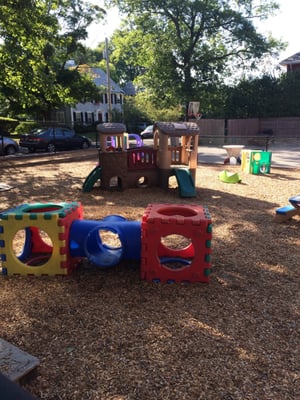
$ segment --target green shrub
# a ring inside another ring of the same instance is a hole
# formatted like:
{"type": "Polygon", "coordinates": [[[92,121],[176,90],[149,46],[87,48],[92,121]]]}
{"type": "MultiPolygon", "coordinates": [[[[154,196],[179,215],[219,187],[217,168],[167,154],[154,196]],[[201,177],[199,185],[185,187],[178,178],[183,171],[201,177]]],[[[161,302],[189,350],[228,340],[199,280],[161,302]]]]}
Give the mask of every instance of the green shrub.
{"type": "Polygon", "coordinates": [[[19,135],[22,134],[28,133],[29,132],[33,129],[39,126],[40,125],[36,122],[32,121],[21,121],[17,127],[15,129],[15,133],[19,135]]]}
{"type": "Polygon", "coordinates": [[[0,117],[0,133],[5,134],[10,134],[14,132],[16,127],[19,123],[20,122],[16,119],[10,118],[0,117]]]}
{"type": "Polygon", "coordinates": [[[81,125],[77,124],[79,125],[74,125],[73,130],[78,134],[87,134],[92,132],[96,132],[96,126],[94,125],[89,125],[87,126],[81,125]]]}

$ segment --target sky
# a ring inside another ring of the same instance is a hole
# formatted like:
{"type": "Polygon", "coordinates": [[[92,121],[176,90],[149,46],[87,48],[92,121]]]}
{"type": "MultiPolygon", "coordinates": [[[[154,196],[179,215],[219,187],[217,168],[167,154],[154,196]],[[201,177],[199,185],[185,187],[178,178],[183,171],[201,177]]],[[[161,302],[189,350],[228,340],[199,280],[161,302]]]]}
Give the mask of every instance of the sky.
{"type": "Polygon", "coordinates": [[[270,18],[266,21],[264,21],[260,30],[262,32],[271,32],[274,37],[278,39],[282,39],[289,44],[288,45],[287,49],[281,53],[279,57],[280,61],[300,51],[300,46],[298,30],[299,30],[300,1],[300,0],[276,0],[280,5],[280,10],[277,16],[270,18]]]}
{"type": "MultiPolygon", "coordinates": [[[[280,10],[277,16],[270,18],[259,25],[259,31],[262,33],[266,33],[271,32],[274,37],[278,39],[282,39],[289,44],[286,50],[280,53],[278,61],[279,62],[300,51],[300,46],[298,30],[299,28],[300,0],[276,0],[280,6],[280,10]]],[[[94,24],[90,27],[88,40],[84,43],[88,46],[92,48],[96,47],[98,43],[104,41],[106,37],[109,38],[115,30],[119,27],[120,19],[117,8],[108,11],[107,23],[94,24]]]]}

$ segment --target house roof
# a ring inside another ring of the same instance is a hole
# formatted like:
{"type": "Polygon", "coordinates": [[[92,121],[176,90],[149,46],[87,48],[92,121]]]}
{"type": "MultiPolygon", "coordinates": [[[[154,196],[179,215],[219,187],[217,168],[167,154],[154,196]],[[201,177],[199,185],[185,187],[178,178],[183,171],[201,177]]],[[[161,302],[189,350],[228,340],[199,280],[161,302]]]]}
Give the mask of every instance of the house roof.
{"type": "Polygon", "coordinates": [[[132,96],[134,96],[136,94],[136,90],[132,81],[128,81],[124,86],[123,88],[125,95],[132,96]]]}
{"type": "MultiPolygon", "coordinates": [[[[98,87],[105,86],[103,87],[107,88],[107,74],[100,68],[89,67],[88,65],[80,65],[79,68],[82,72],[87,73],[91,75],[94,82],[98,87]]],[[[118,84],[110,78],[110,87],[111,93],[121,93],[123,94],[124,92],[118,84]]]]}
{"type": "MultiPolygon", "coordinates": [[[[107,87],[107,75],[102,69],[98,68],[92,68],[93,73],[95,74],[94,81],[97,86],[103,86],[107,87]]],[[[112,93],[123,93],[123,91],[118,84],[111,79],[110,80],[110,88],[112,93]]]]}
{"type": "Polygon", "coordinates": [[[280,65],[287,66],[285,65],[298,64],[300,63],[300,52],[298,52],[284,60],[280,62],[280,65]]]}

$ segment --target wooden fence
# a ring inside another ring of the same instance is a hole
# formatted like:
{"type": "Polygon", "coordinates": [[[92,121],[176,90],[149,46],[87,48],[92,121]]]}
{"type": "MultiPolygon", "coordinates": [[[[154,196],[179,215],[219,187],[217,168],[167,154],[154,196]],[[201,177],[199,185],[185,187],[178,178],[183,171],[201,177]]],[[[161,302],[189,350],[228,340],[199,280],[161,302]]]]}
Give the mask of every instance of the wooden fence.
{"type": "Polygon", "coordinates": [[[201,144],[241,144],[258,144],[262,145],[267,141],[274,140],[272,141],[281,142],[300,141],[300,117],[287,117],[283,118],[262,118],[240,119],[201,119],[196,121],[200,128],[200,136],[199,140],[201,144]]]}

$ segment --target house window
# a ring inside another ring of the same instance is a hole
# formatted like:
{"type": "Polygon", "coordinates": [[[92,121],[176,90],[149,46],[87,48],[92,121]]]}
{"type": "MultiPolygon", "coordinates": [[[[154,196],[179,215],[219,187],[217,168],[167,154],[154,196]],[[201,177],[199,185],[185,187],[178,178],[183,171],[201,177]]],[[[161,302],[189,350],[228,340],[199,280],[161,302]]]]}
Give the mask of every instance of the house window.
{"type": "Polygon", "coordinates": [[[83,121],[83,117],[81,112],[75,112],[73,113],[74,123],[77,124],[81,124],[83,121]]]}
{"type": "Polygon", "coordinates": [[[56,121],[59,123],[64,124],[65,122],[65,113],[62,111],[57,111],[56,114],[56,121]]]}
{"type": "Polygon", "coordinates": [[[85,123],[89,125],[93,124],[94,120],[94,114],[91,112],[86,112],[85,115],[85,123]]]}
{"type": "Polygon", "coordinates": [[[106,104],[108,103],[108,100],[106,92],[103,96],[103,103],[106,104]]]}

